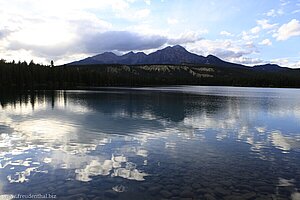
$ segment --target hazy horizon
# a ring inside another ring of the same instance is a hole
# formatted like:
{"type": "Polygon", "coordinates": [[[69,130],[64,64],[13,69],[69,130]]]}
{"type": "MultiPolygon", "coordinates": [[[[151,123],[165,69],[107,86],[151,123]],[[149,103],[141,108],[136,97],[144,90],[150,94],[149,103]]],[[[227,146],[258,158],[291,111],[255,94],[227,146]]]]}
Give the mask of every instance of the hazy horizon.
{"type": "Polygon", "coordinates": [[[0,52],[1,58],[8,60],[33,60],[38,63],[49,64],[51,59],[57,64],[62,64],[105,52],[110,51],[120,55],[132,51],[150,53],[167,46],[180,45],[193,53],[205,56],[212,54],[226,61],[248,65],[254,65],[272,63],[287,67],[300,68],[300,53],[299,49],[300,39],[300,0],[292,1],[283,0],[243,1],[230,0],[222,2],[205,0],[205,1],[156,0],[115,0],[107,1],[87,0],[83,2],[79,0],[49,1],[40,1],[28,0],[20,2],[16,0],[8,1],[0,0],[0,52]]]}

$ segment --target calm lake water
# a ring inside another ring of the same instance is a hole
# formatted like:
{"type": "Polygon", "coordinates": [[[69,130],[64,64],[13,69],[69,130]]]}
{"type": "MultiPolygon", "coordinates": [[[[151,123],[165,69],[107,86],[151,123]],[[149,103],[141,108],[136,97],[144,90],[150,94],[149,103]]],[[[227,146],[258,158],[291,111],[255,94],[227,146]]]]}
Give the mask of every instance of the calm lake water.
{"type": "Polygon", "coordinates": [[[14,197],[5,195],[27,195],[28,199],[32,195],[39,195],[41,200],[44,196],[60,199],[182,199],[271,199],[300,199],[300,89],[279,89],[187,86],[188,87],[134,88],[107,88],[96,91],[38,91],[26,94],[0,93],[0,198],[14,197]]]}

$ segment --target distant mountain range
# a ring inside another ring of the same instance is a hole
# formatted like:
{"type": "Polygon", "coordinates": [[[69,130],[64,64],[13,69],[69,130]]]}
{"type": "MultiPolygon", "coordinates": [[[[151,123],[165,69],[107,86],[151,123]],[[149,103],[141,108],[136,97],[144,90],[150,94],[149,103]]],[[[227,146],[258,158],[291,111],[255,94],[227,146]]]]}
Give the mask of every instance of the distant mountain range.
{"type": "MultiPolygon", "coordinates": [[[[68,65],[84,65],[107,64],[135,65],[150,65],[154,64],[163,65],[161,64],[174,65],[190,64],[195,65],[209,65],[221,67],[240,68],[249,68],[249,66],[234,63],[226,62],[215,56],[211,55],[206,56],[206,57],[192,53],[188,51],[183,47],[178,45],[171,47],[169,46],[163,49],[154,52],[149,54],[148,55],[142,52],[136,53],[132,52],[119,56],[111,52],[107,52],[100,54],[67,64],[68,65]]],[[[272,71],[279,71],[289,69],[273,64],[267,64],[263,65],[259,65],[253,66],[253,70],[272,71]]]]}

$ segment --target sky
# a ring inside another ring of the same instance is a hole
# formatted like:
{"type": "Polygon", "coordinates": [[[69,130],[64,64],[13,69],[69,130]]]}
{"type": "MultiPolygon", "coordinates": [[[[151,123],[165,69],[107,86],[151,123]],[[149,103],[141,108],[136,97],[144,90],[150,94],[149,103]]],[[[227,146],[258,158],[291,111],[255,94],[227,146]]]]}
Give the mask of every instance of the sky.
{"type": "Polygon", "coordinates": [[[224,60],[251,66],[260,64],[271,63],[294,68],[300,68],[300,0],[166,0],[8,0],[0,0],[0,58],[10,61],[34,60],[35,63],[49,64],[52,59],[56,65],[63,64],[108,51],[121,55],[130,51],[150,53],[167,46],[180,45],[192,52],[205,56],[212,54],[224,60]]]}

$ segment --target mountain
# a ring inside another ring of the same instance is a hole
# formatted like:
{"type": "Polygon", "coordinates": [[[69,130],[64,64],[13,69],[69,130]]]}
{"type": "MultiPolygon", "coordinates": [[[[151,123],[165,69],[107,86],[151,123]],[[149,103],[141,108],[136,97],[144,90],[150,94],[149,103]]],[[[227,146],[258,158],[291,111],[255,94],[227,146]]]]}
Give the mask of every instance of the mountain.
{"type": "Polygon", "coordinates": [[[255,70],[264,71],[271,72],[275,72],[280,71],[287,70],[290,68],[285,68],[275,64],[266,64],[264,65],[257,65],[253,66],[254,71],[255,70]]]}
{"type": "MultiPolygon", "coordinates": [[[[142,52],[136,53],[132,52],[119,56],[111,52],[107,52],[91,57],[86,58],[82,60],[77,61],[67,64],[70,65],[80,65],[103,64],[110,64],[133,65],[138,65],[155,64],[160,65],[164,64],[173,65],[189,64],[196,65],[211,65],[221,67],[244,68],[249,68],[249,67],[239,64],[232,63],[224,61],[219,58],[215,56],[211,55],[206,56],[206,57],[192,53],[188,51],[183,47],[179,45],[172,46],[174,47],[169,46],[163,49],[154,52],[149,54],[148,55],[142,52]]],[[[259,65],[252,67],[256,70],[269,71],[277,71],[285,69],[277,65],[269,64],[264,65],[259,65]]]]}
{"type": "Polygon", "coordinates": [[[184,63],[198,64],[203,63],[206,61],[205,57],[194,54],[189,52],[184,48],[181,46],[177,45],[172,47],[169,46],[163,49],[149,54],[146,58],[141,64],[171,64],[178,65],[184,63]]]}
{"type": "Polygon", "coordinates": [[[90,60],[95,61],[100,63],[98,64],[114,63],[116,63],[119,58],[120,57],[115,54],[111,52],[105,52],[105,53],[97,55],[92,57],[92,59],[87,59],[88,62],[90,60]]]}
{"type": "Polygon", "coordinates": [[[228,63],[214,56],[210,55],[206,57],[192,53],[188,51],[180,45],[177,45],[172,47],[169,46],[163,49],[154,52],[149,54],[148,55],[142,52],[134,53],[135,52],[130,52],[121,56],[119,56],[111,52],[107,52],[90,57],[77,61],[68,64],[71,65],[79,65],[100,64],[118,64],[131,65],[154,64],[168,64],[172,65],[189,64],[206,64],[228,66],[234,63],[228,63]]]}
{"type": "Polygon", "coordinates": [[[139,64],[143,62],[143,60],[145,60],[147,56],[145,53],[141,52],[136,53],[132,52],[130,52],[126,54],[122,56],[121,55],[119,60],[120,60],[119,64],[125,64],[130,63],[132,65],[139,64]]]}

